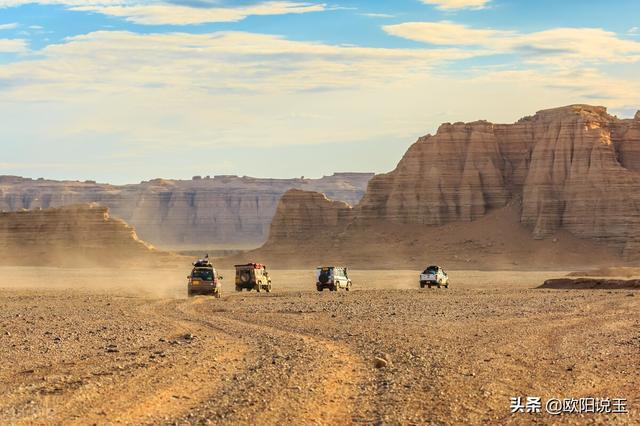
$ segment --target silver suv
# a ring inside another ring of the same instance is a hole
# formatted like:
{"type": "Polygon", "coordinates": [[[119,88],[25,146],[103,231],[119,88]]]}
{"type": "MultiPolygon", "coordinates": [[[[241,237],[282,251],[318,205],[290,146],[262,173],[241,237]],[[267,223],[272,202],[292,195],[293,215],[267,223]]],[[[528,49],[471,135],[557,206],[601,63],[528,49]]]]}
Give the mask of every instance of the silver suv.
{"type": "Polygon", "coordinates": [[[318,291],[323,291],[326,287],[332,291],[337,291],[342,288],[346,289],[348,291],[351,289],[352,283],[348,276],[347,268],[345,267],[325,266],[316,268],[316,286],[318,291]]]}
{"type": "Polygon", "coordinates": [[[449,278],[446,272],[440,267],[434,265],[426,268],[420,276],[420,287],[423,288],[426,286],[430,288],[433,286],[437,286],[437,288],[441,288],[441,285],[448,289],[449,285],[449,278]]]}

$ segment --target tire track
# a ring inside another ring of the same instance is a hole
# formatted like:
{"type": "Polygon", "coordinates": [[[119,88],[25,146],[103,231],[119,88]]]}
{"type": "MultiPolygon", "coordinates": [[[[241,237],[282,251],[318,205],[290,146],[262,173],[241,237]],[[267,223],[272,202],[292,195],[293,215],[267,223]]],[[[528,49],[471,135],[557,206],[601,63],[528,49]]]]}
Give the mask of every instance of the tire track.
{"type": "MultiPolygon", "coordinates": [[[[171,341],[180,343],[180,337],[189,332],[202,337],[192,343],[173,344],[158,353],[157,362],[151,362],[139,357],[125,366],[109,364],[104,366],[98,380],[92,380],[77,389],[65,392],[59,396],[52,396],[44,403],[47,413],[46,424],[98,424],[107,422],[111,424],[154,424],[177,416],[197,405],[215,393],[222,383],[221,377],[232,375],[240,367],[238,360],[247,349],[235,339],[218,331],[211,336],[212,330],[197,323],[180,318],[171,309],[172,303],[165,301],[141,306],[142,315],[159,317],[170,323],[171,341]]],[[[89,359],[74,367],[83,370],[99,364],[99,359],[89,359]]],[[[35,419],[28,419],[25,423],[31,423],[35,419]]]]}
{"type": "Polygon", "coordinates": [[[211,305],[182,303],[177,306],[186,316],[211,319],[200,321],[232,335],[252,349],[248,355],[243,375],[236,378],[232,385],[224,389],[224,397],[216,406],[204,412],[202,418],[218,418],[227,421],[250,421],[260,424],[280,424],[284,422],[334,424],[342,424],[351,422],[357,410],[354,405],[357,395],[357,384],[362,378],[363,362],[347,347],[319,337],[295,332],[277,327],[231,318],[227,314],[206,312],[211,305]],[[264,398],[247,398],[247,395],[264,395],[264,398]]]}

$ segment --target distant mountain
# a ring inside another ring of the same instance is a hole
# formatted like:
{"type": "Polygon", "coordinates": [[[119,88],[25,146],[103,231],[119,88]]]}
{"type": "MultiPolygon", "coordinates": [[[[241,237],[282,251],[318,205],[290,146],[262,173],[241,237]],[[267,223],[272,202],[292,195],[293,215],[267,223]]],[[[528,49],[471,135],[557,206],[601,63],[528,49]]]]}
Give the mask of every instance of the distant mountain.
{"type": "Polygon", "coordinates": [[[121,220],[111,218],[107,208],[95,205],[76,205],[67,207],[0,213],[0,265],[91,267],[164,266],[175,265],[181,260],[178,256],[158,251],[138,238],[134,229],[121,220]]]}
{"type": "Polygon", "coordinates": [[[109,208],[113,216],[124,220],[135,227],[141,238],[156,245],[165,247],[238,246],[258,246],[266,240],[270,224],[280,198],[288,189],[299,188],[322,192],[335,199],[355,205],[364,194],[368,181],[373,177],[373,173],[336,173],[319,179],[265,179],[233,176],[195,177],[191,181],[158,179],[138,184],[118,186],[91,182],[36,180],[10,176],[0,176],[0,210],[11,211],[26,209],[57,207],[77,204],[96,203],[109,208]]]}
{"type": "Polygon", "coordinates": [[[250,256],[309,265],[325,260],[366,266],[368,262],[389,267],[396,265],[413,266],[437,260],[461,266],[558,265],[606,264],[616,259],[631,261],[640,259],[640,112],[632,119],[619,119],[608,114],[604,107],[573,105],[543,111],[512,124],[494,124],[484,121],[468,123],[443,124],[434,136],[424,136],[410,147],[394,171],[373,177],[361,202],[352,208],[318,194],[292,190],[282,198],[272,225],[269,239],[265,246],[250,256]]]}

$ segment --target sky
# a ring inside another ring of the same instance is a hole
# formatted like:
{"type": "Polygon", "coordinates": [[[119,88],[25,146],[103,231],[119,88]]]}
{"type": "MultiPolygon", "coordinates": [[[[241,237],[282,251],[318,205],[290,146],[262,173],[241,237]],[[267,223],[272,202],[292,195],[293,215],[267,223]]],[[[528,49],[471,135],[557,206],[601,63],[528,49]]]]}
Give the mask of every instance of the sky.
{"type": "Polygon", "coordinates": [[[384,173],[393,169],[408,147],[419,137],[436,131],[440,123],[484,119],[508,124],[542,109],[577,103],[602,105],[621,118],[632,117],[640,107],[640,1],[634,0],[286,0],[162,0],[0,0],[0,174],[117,183],[133,183],[158,177],[188,179],[195,175],[235,174],[262,177],[317,177],[343,171],[384,173]]]}

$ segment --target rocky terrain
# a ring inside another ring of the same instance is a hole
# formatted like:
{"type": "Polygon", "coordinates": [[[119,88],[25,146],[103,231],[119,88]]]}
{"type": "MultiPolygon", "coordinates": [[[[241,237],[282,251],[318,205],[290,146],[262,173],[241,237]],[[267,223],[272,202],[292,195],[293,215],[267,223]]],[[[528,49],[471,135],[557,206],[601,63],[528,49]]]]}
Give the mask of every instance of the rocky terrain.
{"type": "Polygon", "coordinates": [[[95,205],[78,205],[65,207],[0,213],[0,264],[9,265],[52,266],[117,266],[142,264],[155,262],[159,264],[176,259],[172,255],[159,252],[138,238],[134,229],[121,220],[111,218],[107,208],[95,205]]]}
{"type": "Polygon", "coordinates": [[[616,257],[620,261],[635,261],[640,254],[640,113],[633,119],[622,120],[608,114],[605,108],[585,105],[574,105],[544,111],[511,124],[494,124],[483,121],[468,123],[443,124],[435,135],[422,137],[410,148],[393,172],[375,176],[370,182],[362,201],[352,208],[322,198],[317,194],[292,190],[282,198],[272,225],[270,238],[262,249],[252,254],[277,259],[294,249],[313,257],[324,256],[327,252],[362,263],[368,259],[390,257],[402,261],[411,252],[415,258],[435,257],[457,262],[456,254],[480,265],[484,257],[494,257],[487,267],[499,265],[499,257],[520,263],[529,261],[526,251],[536,252],[534,240],[543,241],[541,251],[562,253],[572,251],[586,255],[585,264],[592,260],[602,265],[616,257]],[[353,259],[355,245],[365,251],[358,259],[353,259]],[[326,229],[330,239],[323,239],[318,228],[326,229]],[[515,238],[503,233],[508,228],[515,238]],[[514,254],[525,251],[524,258],[514,254]]]}
{"type": "Polygon", "coordinates": [[[112,214],[135,227],[141,238],[159,246],[173,248],[195,248],[205,246],[215,248],[242,247],[256,247],[266,240],[269,227],[280,197],[290,188],[303,188],[324,193],[331,198],[355,205],[364,193],[368,180],[374,175],[367,173],[337,173],[320,179],[263,179],[233,176],[195,177],[190,181],[158,179],[134,185],[117,186],[92,182],[63,182],[40,179],[36,180],[9,176],[0,176],[0,210],[13,211],[23,209],[45,208],[95,202],[110,208],[112,214]]]}
{"type": "Polygon", "coordinates": [[[354,271],[354,292],[317,292],[301,272],[274,271],[278,286],[273,294],[225,292],[222,299],[167,297],[174,292],[184,294],[180,270],[170,274],[145,271],[104,275],[99,271],[87,271],[95,285],[83,290],[71,286],[85,281],[78,271],[48,270],[49,283],[42,282],[33,268],[0,268],[2,288],[15,281],[15,288],[0,291],[0,423],[94,424],[349,424],[636,424],[640,422],[638,378],[640,361],[640,321],[628,313],[640,310],[640,299],[628,290],[574,292],[532,289],[544,280],[544,273],[492,273],[451,271],[453,286],[448,290],[418,290],[415,271],[354,271]],[[628,413],[549,416],[545,414],[510,414],[510,397],[540,396],[543,402],[550,398],[626,398],[628,413]],[[167,295],[141,296],[139,285],[150,291],[163,286],[167,295]]]}
{"type": "Polygon", "coordinates": [[[640,279],[622,280],[624,279],[586,278],[579,278],[575,279],[563,278],[558,278],[554,279],[546,280],[540,288],[557,289],[632,289],[636,290],[640,289],[640,279]]]}

